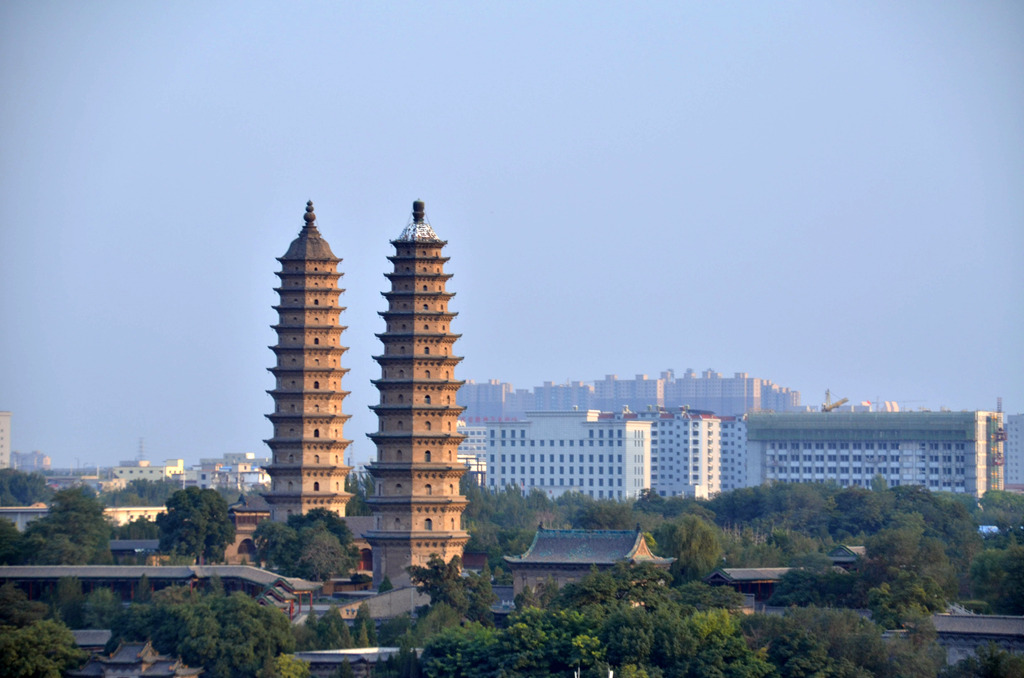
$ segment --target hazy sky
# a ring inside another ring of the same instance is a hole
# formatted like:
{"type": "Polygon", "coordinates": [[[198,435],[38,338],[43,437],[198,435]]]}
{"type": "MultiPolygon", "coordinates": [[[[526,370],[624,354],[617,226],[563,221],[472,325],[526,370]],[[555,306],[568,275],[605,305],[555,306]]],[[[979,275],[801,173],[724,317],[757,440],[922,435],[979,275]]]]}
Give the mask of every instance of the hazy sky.
{"type": "Polygon", "coordinates": [[[827,387],[839,398],[900,400],[911,406],[994,409],[998,395],[1010,413],[1024,410],[1024,8],[1020,2],[255,2],[9,2],[0,6],[0,410],[13,410],[13,449],[45,451],[58,464],[104,464],[134,457],[142,437],[150,460],[267,450],[274,312],[277,260],[300,230],[305,200],[314,200],[320,230],[342,262],[349,423],[345,429],[357,462],[372,457],[373,404],[387,258],[418,197],[448,249],[462,379],[510,381],[517,386],[688,369],[749,373],[802,391],[804,403],[820,403],[827,387]]]}

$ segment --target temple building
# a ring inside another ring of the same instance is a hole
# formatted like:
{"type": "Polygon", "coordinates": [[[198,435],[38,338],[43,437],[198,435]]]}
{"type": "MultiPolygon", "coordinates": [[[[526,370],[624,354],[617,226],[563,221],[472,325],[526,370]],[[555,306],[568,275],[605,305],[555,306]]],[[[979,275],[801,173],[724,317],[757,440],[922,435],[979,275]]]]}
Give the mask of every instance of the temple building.
{"type": "Polygon", "coordinates": [[[377,335],[383,343],[383,353],[375,358],[381,368],[381,378],[373,382],[380,393],[379,404],[370,408],[378,415],[378,430],[368,435],[377,447],[377,460],[367,467],[375,482],[376,493],[369,498],[374,516],[373,528],[364,535],[372,548],[374,586],[379,585],[386,576],[395,587],[409,582],[407,567],[425,565],[433,553],[448,561],[462,554],[469,535],[462,528],[462,513],[467,503],[458,486],[467,468],[457,460],[457,449],[464,436],[457,431],[458,418],[463,408],[456,405],[456,393],[463,382],[454,379],[454,368],[462,359],[454,355],[453,346],[459,335],[451,333],[451,323],[457,314],[447,308],[454,294],[445,290],[451,276],[443,270],[448,258],[441,255],[446,242],[440,239],[426,220],[423,201],[413,202],[413,219],[394,241],[393,271],[386,274],[391,289],[383,293],[388,309],[381,314],[386,324],[385,333],[377,335]]]}
{"type": "Polygon", "coordinates": [[[348,371],[339,365],[346,348],[340,345],[343,328],[340,324],[339,287],[338,259],[318,231],[312,203],[308,201],[302,230],[281,258],[280,285],[276,290],[281,300],[275,308],[280,319],[273,328],[277,334],[277,344],[271,348],[276,355],[276,365],[268,370],[275,376],[275,388],[269,392],[274,401],[274,411],[267,416],[273,424],[273,437],[266,441],[272,452],[271,463],[266,469],[271,478],[271,490],[265,495],[273,521],[286,521],[289,515],[304,513],[313,508],[325,508],[344,516],[349,494],[345,492],[345,480],[350,470],[345,464],[345,451],[350,441],[343,439],[343,424],[349,417],[343,414],[342,404],[347,393],[341,388],[342,377],[348,371]]]}

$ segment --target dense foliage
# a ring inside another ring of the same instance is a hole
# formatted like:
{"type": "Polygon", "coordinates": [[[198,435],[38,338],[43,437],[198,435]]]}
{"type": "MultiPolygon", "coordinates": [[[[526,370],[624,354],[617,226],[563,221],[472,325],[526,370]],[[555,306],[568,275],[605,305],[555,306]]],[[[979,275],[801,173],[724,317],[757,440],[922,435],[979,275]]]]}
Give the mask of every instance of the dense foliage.
{"type": "Polygon", "coordinates": [[[151,604],[134,604],[118,616],[112,625],[113,635],[107,648],[112,651],[120,641],[138,641],[150,639],[158,652],[179,657],[189,666],[205,668],[203,675],[210,678],[244,678],[272,672],[273,661],[278,655],[294,651],[295,643],[287,617],[277,609],[260,605],[242,592],[227,596],[216,593],[201,595],[185,590],[167,589],[156,593],[151,604]]]}
{"type": "Polygon", "coordinates": [[[215,490],[191,487],[184,490],[180,490],[171,495],[166,504],[167,511],[157,516],[156,522],[159,529],[160,550],[165,553],[191,556],[200,564],[210,561],[217,562],[223,558],[225,548],[234,538],[234,526],[229,517],[227,501],[215,490]]]}
{"type": "Polygon", "coordinates": [[[301,515],[290,515],[286,524],[268,520],[261,522],[254,534],[257,561],[287,576],[301,577],[316,581],[323,581],[335,575],[346,575],[355,569],[359,555],[352,543],[353,537],[344,520],[326,509],[318,508],[301,515]]]}
{"type": "Polygon", "coordinates": [[[11,468],[0,469],[0,506],[30,506],[36,503],[47,503],[53,495],[53,491],[46,485],[46,478],[39,472],[27,473],[12,469],[11,468]]]}

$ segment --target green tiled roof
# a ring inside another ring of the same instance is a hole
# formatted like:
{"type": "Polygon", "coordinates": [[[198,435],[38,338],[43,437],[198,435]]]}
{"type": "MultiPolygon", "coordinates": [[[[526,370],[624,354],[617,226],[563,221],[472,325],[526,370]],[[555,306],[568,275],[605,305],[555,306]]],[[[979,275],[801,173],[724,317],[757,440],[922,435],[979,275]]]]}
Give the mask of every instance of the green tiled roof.
{"type": "Polygon", "coordinates": [[[621,561],[667,564],[673,560],[654,556],[648,549],[641,532],[633,530],[552,530],[542,528],[537,531],[533,543],[523,556],[506,556],[506,561],[513,563],[581,563],[601,565],[610,565],[621,561]]]}

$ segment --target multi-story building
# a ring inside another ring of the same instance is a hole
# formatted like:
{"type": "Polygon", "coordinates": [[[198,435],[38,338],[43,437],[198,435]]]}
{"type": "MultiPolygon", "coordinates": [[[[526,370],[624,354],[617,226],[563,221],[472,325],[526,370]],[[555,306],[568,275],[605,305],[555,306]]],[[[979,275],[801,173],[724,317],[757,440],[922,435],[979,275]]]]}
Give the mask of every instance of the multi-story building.
{"type": "Polygon", "coordinates": [[[280,261],[280,285],[276,290],[281,301],[275,307],[279,320],[273,327],[278,341],[273,348],[277,364],[269,370],[275,377],[275,388],[269,392],[274,401],[274,411],[266,416],[273,423],[273,436],[266,441],[272,453],[272,462],[266,469],[271,478],[271,490],[264,496],[270,506],[272,520],[285,521],[291,514],[302,514],[313,508],[326,508],[343,516],[350,496],[345,490],[345,479],[351,468],[345,464],[345,451],[350,441],[343,438],[343,424],[349,417],[343,413],[342,405],[347,392],[342,389],[342,377],[348,371],[340,366],[341,357],[347,349],[341,345],[342,326],[339,321],[341,311],[338,266],[340,262],[318,230],[312,202],[307,202],[303,227],[280,261]]]}
{"type": "Polygon", "coordinates": [[[677,377],[671,372],[662,373],[665,383],[664,406],[669,409],[686,406],[692,409],[712,411],[722,416],[739,416],[752,411],[790,411],[800,406],[800,393],[774,384],[769,380],[750,377],[747,373],[738,372],[732,377],[725,377],[709,369],[698,375],[692,370],[687,370],[681,377],[677,377]]]}
{"type": "Polygon", "coordinates": [[[889,486],[918,485],[937,491],[964,493],[979,497],[987,491],[1003,488],[1002,465],[1003,461],[1001,413],[979,411],[945,412],[852,412],[752,413],[747,416],[748,483],[754,485],[766,482],[834,482],[843,487],[856,486],[869,487],[877,476],[889,486]]]}
{"type": "Polygon", "coordinates": [[[160,481],[165,480],[180,480],[185,471],[183,459],[168,459],[161,465],[152,465],[149,460],[140,459],[133,461],[122,461],[120,465],[112,468],[112,477],[127,481],[138,480],[160,481]]]}
{"type": "Polygon", "coordinates": [[[747,449],[746,416],[737,417],[721,417],[721,424],[720,490],[724,492],[743,487],[747,485],[747,449]]]}
{"type": "Polygon", "coordinates": [[[721,438],[721,418],[707,412],[698,412],[681,409],[674,411],[651,408],[639,412],[625,411],[614,416],[618,419],[637,419],[651,422],[651,489],[662,496],[707,498],[720,492],[721,438]]]}
{"type": "Polygon", "coordinates": [[[448,309],[454,294],[445,290],[451,276],[443,270],[448,258],[441,253],[447,241],[440,240],[426,219],[423,201],[413,203],[413,218],[393,244],[393,271],[386,274],[392,286],[384,295],[388,309],[381,313],[386,325],[384,333],[377,335],[383,343],[383,354],[374,358],[381,367],[381,378],[374,382],[380,394],[380,403],[372,408],[378,416],[378,431],[369,435],[377,447],[377,460],[366,468],[375,480],[376,493],[368,499],[373,511],[373,529],[363,533],[372,548],[374,585],[379,585],[386,576],[396,587],[409,581],[407,567],[425,565],[434,553],[446,561],[462,555],[468,536],[461,523],[466,501],[459,491],[460,480],[467,468],[456,459],[462,436],[456,428],[463,408],[456,405],[456,394],[462,383],[454,378],[454,369],[462,359],[454,355],[454,343],[460,336],[451,332],[451,324],[457,314],[448,309]]]}
{"type": "Polygon", "coordinates": [[[12,413],[9,411],[0,411],[0,468],[9,468],[11,465],[11,427],[12,413]]]}
{"type": "Polygon", "coordinates": [[[16,451],[11,451],[11,466],[16,469],[27,472],[42,471],[50,470],[52,463],[51,458],[40,451],[36,450],[31,452],[23,453],[16,451]]]}
{"type": "Polygon", "coordinates": [[[617,375],[606,375],[603,380],[595,381],[594,386],[593,405],[595,409],[608,412],[618,412],[624,408],[628,408],[634,411],[639,411],[647,407],[659,408],[664,406],[665,378],[651,379],[645,374],[639,374],[632,380],[619,380],[617,375]]]}
{"type": "Polygon", "coordinates": [[[676,410],[681,407],[712,412],[721,416],[740,416],[750,411],[794,411],[800,409],[800,392],[776,385],[768,379],[751,378],[746,372],[723,378],[721,374],[708,370],[699,375],[689,369],[678,379],[670,369],[654,379],[642,374],[629,381],[610,374],[592,384],[573,380],[564,384],[545,383],[530,390],[516,389],[510,384],[493,380],[484,384],[469,382],[459,390],[459,404],[466,408],[465,417],[468,422],[475,423],[523,418],[528,411],[567,411],[573,408],[618,412],[625,406],[638,413],[649,407],[676,410]]]}
{"type": "Polygon", "coordinates": [[[1024,489],[1024,413],[1004,416],[1006,439],[1004,444],[1005,470],[1005,483],[1008,488],[1012,486],[1016,489],[1024,489]]]}
{"type": "Polygon", "coordinates": [[[637,419],[626,419],[594,410],[577,410],[565,412],[529,412],[523,421],[487,423],[487,486],[495,491],[512,485],[528,492],[536,488],[554,497],[573,490],[597,499],[633,499],[651,486],[651,422],[637,419]]]}

